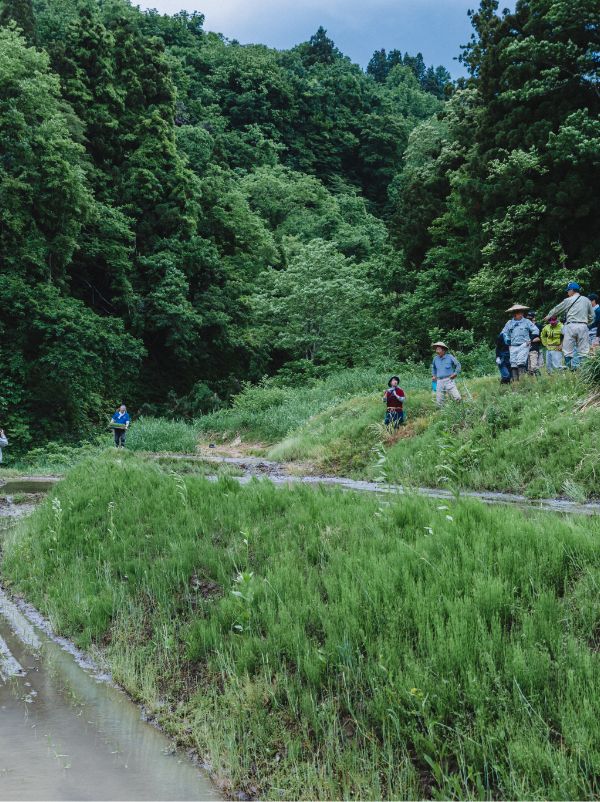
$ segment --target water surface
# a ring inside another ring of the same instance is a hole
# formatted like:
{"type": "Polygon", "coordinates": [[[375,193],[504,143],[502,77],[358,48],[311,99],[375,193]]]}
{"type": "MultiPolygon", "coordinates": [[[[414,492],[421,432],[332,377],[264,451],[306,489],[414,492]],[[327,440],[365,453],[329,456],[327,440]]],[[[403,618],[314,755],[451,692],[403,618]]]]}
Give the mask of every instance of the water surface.
{"type": "Polygon", "coordinates": [[[29,622],[0,590],[0,800],[214,800],[220,798],[209,780],[186,755],[175,751],[171,743],[162,733],[141,719],[140,710],[119,690],[78,665],[76,659],[29,622]]]}

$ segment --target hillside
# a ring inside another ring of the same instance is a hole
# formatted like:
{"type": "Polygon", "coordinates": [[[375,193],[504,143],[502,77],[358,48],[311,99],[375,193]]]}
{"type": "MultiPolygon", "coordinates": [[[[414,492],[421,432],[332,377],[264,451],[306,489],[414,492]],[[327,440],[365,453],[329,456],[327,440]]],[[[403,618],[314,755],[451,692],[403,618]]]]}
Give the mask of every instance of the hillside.
{"type": "Polygon", "coordinates": [[[466,402],[460,406],[448,403],[441,413],[435,407],[425,370],[402,373],[401,385],[407,394],[407,424],[394,434],[384,428],[381,396],[387,376],[370,372],[349,372],[316,384],[313,388],[300,389],[269,385],[250,388],[235,399],[233,410],[202,417],[198,423],[203,443],[212,438],[218,446],[240,437],[248,452],[261,453],[273,460],[301,463],[307,472],[326,473],[433,487],[449,482],[452,486],[523,493],[535,498],[565,496],[578,500],[598,495],[594,443],[600,434],[600,422],[595,408],[578,412],[578,404],[586,394],[586,388],[574,375],[546,376],[501,388],[496,377],[469,379],[458,383],[466,402]]]}
{"type": "Polygon", "coordinates": [[[520,0],[506,13],[487,0],[472,14],[473,36],[461,53],[469,76],[453,84],[443,66],[426,65],[419,53],[377,50],[366,71],[346,57],[322,28],[287,51],[230,41],[206,29],[202,13],[161,14],[136,8],[127,0],[0,0],[0,247],[3,280],[0,286],[0,424],[10,432],[13,454],[56,440],[76,444],[94,435],[113,406],[124,400],[134,414],[192,417],[228,406],[245,384],[266,376],[310,381],[346,369],[423,359],[439,336],[464,353],[492,346],[507,309],[516,300],[542,309],[554,304],[569,279],[579,279],[586,293],[598,288],[600,243],[594,187],[600,184],[598,150],[599,75],[595,0],[520,0]]]}

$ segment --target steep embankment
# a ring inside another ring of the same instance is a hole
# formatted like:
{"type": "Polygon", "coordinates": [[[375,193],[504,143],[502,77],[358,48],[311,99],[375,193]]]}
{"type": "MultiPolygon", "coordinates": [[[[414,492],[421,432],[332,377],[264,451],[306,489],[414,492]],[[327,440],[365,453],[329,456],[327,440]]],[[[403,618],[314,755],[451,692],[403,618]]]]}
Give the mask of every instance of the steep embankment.
{"type": "Polygon", "coordinates": [[[180,476],[130,455],[110,454],[85,462],[70,472],[30,520],[20,524],[5,546],[4,576],[50,617],[56,628],[87,648],[94,643],[105,652],[115,676],[135,695],[151,705],[173,733],[208,756],[215,772],[230,779],[230,789],[265,798],[593,798],[599,795],[600,662],[597,651],[600,519],[571,520],[504,509],[500,511],[466,500],[445,504],[404,497],[383,503],[376,498],[312,488],[280,489],[261,481],[242,488],[229,478],[215,484],[197,476],[180,476]]]}
{"type": "Polygon", "coordinates": [[[597,495],[596,443],[600,438],[600,418],[594,408],[579,412],[577,405],[584,392],[573,375],[560,375],[535,379],[526,378],[515,386],[500,386],[496,377],[468,380],[460,384],[465,402],[459,406],[449,402],[441,413],[435,408],[425,377],[409,376],[403,383],[407,392],[407,426],[392,434],[382,425],[383,410],[380,395],[365,387],[326,393],[324,384],[313,389],[322,406],[309,404],[310,389],[305,389],[295,419],[283,416],[281,410],[293,405],[293,390],[253,388],[242,395],[234,409],[201,419],[200,427],[219,443],[239,435],[247,443],[260,436],[264,455],[274,460],[303,462],[318,472],[372,479],[383,475],[392,482],[433,487],[444,484],[473,489],[523,493],[534,498],[564,496],[580,501],[597,495]]]}

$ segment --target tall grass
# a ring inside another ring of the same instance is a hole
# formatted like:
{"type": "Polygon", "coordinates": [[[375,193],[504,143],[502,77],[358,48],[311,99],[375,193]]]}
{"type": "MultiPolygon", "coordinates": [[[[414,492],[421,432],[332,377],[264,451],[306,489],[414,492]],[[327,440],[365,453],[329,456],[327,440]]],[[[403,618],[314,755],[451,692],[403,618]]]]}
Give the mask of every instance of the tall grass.
{"type": "MultiPolygon", "coordinates": [[[[229,435],[242,434],[248,438],[273,443],[281,439],[317,414],[343,403],[356,396],[367,396],[380,398],[390,376],[375,368],[355,368],[333,374],[325,379],[314,381],[309,386],[295,387],[285,386],[270,378],[257,385],[249,385],[234,399],[232,408],[215,412],[198,419],[199,430],[207,433],[229,435]]],[[[401,373],[403,389],[424,388],[430,383],[426,371],[416,366],[408,366],[401,373]]]]}
{"type": "Polygon", "coordinates": [[[195,453],[198,441],[198,428],[195,424],[180,420],[163,418],[141,417],[131,425],[126,438],[126,448],[132,451],[188,453],[195,453]]]}
{"type": "Polygon", "coordinates": [[[16,529],[5,546],[4,575],[49,615],[57,628],[85,646],[102,642],[117,677],[142,699],[156,704],[173,732],[207,753],[216,773],[230,777],[231,788],[264,798],[450,798],[589,799],[600,795],[600,669],[599,644],[600,522],[492,509],[464,500],[437,506],[422,499],[401,498],[385,505],[371,498],[310,488],[278,489],[265,482],[241,487],[229,478],[213,485],[199,477],[172,476],[130,454],[111,454],[75,467],[35,515],[16,529]]]}
{"type": "Polygon", "coordinates": [[[413,482],[433,486],[438,484],[440,456],[443,445],[452,444],[461,454],[460,485],[464,487],[526,493],[532,497],[569,495],[576,500],[597,495],[599,474],[597,452],[600,435],[600,420],[595,409],[578,411],[577,406],[582,390],[576,377],[568,375],[521,381],[518,387],[500,387],[493,380],[481,381],[474,386],[472,400],[459,406],[448,403],[442,412],[434,415],[419,437],[399,441],[389,450],[388,461],[391,478],[399,482],[410,476],[413,482]]]}

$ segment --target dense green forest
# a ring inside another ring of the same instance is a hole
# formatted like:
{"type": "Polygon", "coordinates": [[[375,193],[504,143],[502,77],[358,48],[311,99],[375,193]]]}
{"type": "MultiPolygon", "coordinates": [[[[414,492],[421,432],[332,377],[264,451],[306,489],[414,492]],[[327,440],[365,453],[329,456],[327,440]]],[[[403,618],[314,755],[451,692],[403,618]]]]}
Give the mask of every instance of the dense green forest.
{"type": "Polygon", "coordinates": [[[600,183],[599,0],[517,0],[515,11],[499,13],[496,0],[484,0],[472,16],[473,36],[461,53],[469,77],[453,83],[445,67],[427,66],[419,54],[377,50],[365,71],[345,57],[322,30],[287,52],[229,41],[204,29],[202,14],[142,12],[121,0],[0,0],[0,422],[22,448],[52,438],[76,439],[90,433],[111,405],[124,398],[133,410],[195,416],[227,402],[244,381],[277,374],[289,385],[345,366],[388,365],[425,356],[432,337],[442,336],[461,348],[493,338],[508,303],[554,301],[569,276],[596,290],[600,275],[597,187],[600,183]]]}

